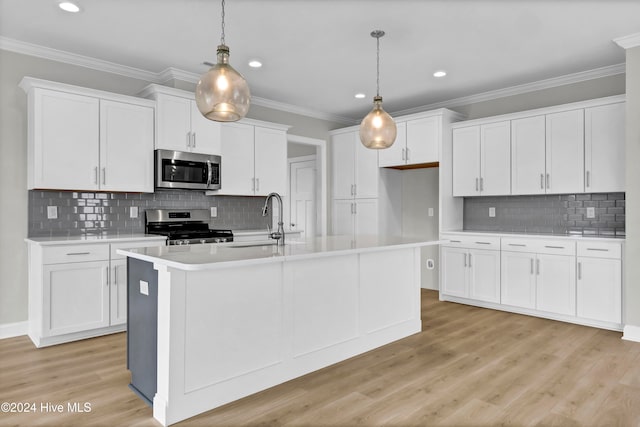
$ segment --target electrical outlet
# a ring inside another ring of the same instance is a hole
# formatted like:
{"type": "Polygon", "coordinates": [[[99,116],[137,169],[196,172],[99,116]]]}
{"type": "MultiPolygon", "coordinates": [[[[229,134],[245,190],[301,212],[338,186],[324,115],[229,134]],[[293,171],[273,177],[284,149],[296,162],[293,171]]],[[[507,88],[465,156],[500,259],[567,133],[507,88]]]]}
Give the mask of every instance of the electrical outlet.
{"type": "Polygon", "coordinates": [[[586,210],[586,217],[589,218],[595,218],[595,207],[587,207],[586,210]]]}
{"type": "Polygon", "coordinates": [[[433,217],[434,215],[434,209],[432,208],[428,208],[428,215],[429,217],[433,217]]]}
{"type": "Polygon", "coordinates": [[[217,217],[218,213],[217,212],[217,207],[210,207],[210,215],[212,218],[217,217]]]}
{"type": "Polygon", "coordinates": [[[130,218],[138,218],[138,207],[134,206],[133,205],[130,209],[130,218]]]}
{"type": "Polygon", "coordinates": [[[144,295],[149,295],[149,287],[148,282],[141,280],[139,282],[140,289],[140,293],[144,295]]]}
{"type": "Polygon", "coordinates": [[[56,219],[58,218],[57,207],[58,206],[47,206],[47,218],[50,219],[56,219]]]}
{"type": "Polygon", "coordinates": [[[429,270],[433,270],[435,267],[435,263],[433,259],[427,259],[426,264],[426,268],[429,270]]]}
{"type": "Polygon", "coordinates": [[[494,217],[496,216],[495,207],[489,207],[489,217],[494,217]]]}

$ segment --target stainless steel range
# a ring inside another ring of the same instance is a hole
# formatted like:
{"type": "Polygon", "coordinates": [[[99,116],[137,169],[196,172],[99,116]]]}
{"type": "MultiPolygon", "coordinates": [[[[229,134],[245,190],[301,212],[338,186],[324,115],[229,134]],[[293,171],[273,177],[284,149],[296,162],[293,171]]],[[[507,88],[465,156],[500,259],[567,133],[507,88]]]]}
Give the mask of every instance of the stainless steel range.
{"type": "Polygon", "coordinates": [[[146,210],[145,227],[146,233],[163,235],[168,236],[168,245],[182,245],[212,243],[233,242],[233,234],[231,230],[222,230],[210,229],[207,222],[209,218],[209,211],[206,209],[156,209],[154,210],[146,210]]]}

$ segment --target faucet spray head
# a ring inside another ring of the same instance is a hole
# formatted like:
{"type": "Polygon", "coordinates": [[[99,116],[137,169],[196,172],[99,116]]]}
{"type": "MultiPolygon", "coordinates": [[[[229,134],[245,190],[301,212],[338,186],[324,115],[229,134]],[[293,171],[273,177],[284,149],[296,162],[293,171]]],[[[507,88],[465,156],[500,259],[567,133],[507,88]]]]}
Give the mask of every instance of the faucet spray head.
{"type": "Polygon", "coordinates": [[[267,216],[268,212],[268,199],[267,199],[262,209],[262,217],[267,216]]]}

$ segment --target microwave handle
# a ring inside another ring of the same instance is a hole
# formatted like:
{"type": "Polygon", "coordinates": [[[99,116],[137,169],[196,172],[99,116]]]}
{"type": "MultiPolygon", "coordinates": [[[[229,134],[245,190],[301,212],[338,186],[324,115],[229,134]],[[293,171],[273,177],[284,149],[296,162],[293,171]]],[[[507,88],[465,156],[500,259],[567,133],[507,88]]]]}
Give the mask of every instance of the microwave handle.
{"type": "Polygon", "coordinates": [[[207,189],[210,187],[212,179],[212,165],[210,160],[207,160],[207,189]]]}

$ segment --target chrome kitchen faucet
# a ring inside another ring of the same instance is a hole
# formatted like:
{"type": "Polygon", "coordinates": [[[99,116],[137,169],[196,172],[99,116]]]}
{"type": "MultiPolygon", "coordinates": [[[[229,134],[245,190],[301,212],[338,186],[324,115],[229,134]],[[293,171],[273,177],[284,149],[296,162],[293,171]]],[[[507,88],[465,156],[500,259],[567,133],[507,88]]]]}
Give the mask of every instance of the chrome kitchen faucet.
{"type": "Polygon", "coordinates": [[[266,216],[268,213],[268,206],[270,199],[274,198],[278,200],[279,205],[279,209],[278,226],[277,231],[270,233],[270,238],[278,240],[277,241],[278,246],[284,246],[285,242],[285,235],[283,225],[283,204],[281,196],[277,193],[273,192],[268,194],[266,198],[265,203],[262,209],[262,216],[266,216]]]}

